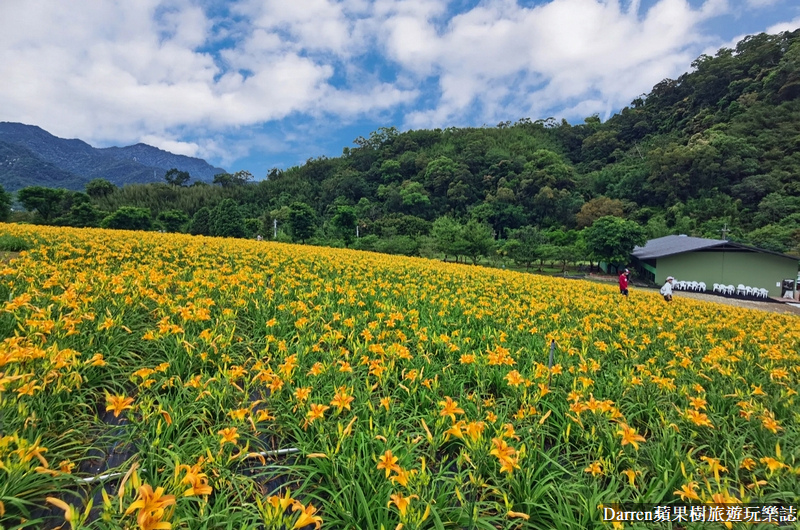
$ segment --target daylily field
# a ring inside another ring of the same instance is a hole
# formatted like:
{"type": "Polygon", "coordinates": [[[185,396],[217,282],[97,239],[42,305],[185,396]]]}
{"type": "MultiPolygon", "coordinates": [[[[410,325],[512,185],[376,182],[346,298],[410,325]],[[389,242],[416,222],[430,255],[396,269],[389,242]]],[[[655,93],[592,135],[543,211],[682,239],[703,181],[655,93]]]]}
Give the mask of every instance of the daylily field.
{"type": "Polygon", "coordinates": [[[334,249],[154,233],[0,225],[0,231],[27,239],[32,248],[0,264],[0,524],[1,528],[216,529],[268,528],[436,529],[601,528],[599,505],[615,502],[799,502],[800,492],[800,318],[680,299],[668,305],[658,295],[634,290],[623,300],[615,287],[456,264],[334,249]],[[555,340],[552,369],[547,357],[555,340]]]}

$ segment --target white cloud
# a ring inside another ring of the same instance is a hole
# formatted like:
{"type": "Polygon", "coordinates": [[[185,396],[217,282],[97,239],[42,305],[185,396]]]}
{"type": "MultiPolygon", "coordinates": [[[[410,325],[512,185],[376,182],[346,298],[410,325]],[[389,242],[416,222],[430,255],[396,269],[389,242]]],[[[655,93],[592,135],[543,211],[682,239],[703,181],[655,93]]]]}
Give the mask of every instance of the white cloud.
{"type": "Polygon", "coordinates": [[[760,8],[772,6],[777,4],[781,2],[781,0],[747,0],[747,5],[752,8],[760,8]]]}
{"type": "MultiPolygon", "coordinates": [[[[421,127],[479,124],[529,116],[535,119],[553,115],[576,119],[595,112],[607,115],[665,78],[679,75],[701,51],[715,49],[723,42],[702,24],[729,11],[727,0],[706,0],[695,8],[686,0],[657,0],[644,10],[638,0],[551,0],[527,6],[515,0],[485,0],[457,14],[451,11],[458,2],[446,0],[165,0],[1,0],[0,17],[0,119],[36,124],[60,136],[77,137],[99,144],[145,141],[175,152],[225,160],[241,158],[251,149],[291,149],[299,139],[251,136],[243,130],[295,116],[343,123],[405,109],[405,126],[421,127]],[[226,19],[216,19],[209,13],[229,13],[226,19]]],[[[800,18],[768,28],[771,33],[800,27],[800,18]]],[[[746,0],[752,6],[774,0],[746,0]]]]}
{"type": "Polygon", "coordinates": [[[800,15],[798,17],[788,22],[784,22],[772,25],[766,31],[766,33],[771,34],[776,34],[781,33],[787,31],[793,31],[800,28],[800,15]]]}
{"type": "MultiPolygon", "coordinates": [[[[440,99],[436,109],[410,113],[407,119],[410,126],[443,126],[477,105],[481,109],[480,120],[488,122],[530,115],[535,118],[566,105],[562,115],[569,117],[586,109],[618,108],[666,77],[680,73],[694,57],[697,45],[704,40],[697,28],[700,23],[724,11],[726,4],[721,0],[710,0],[695,10],[684,0],[660,0],[641,15],[637,3],[625,10],[617,1],[583,0],[555,0],[529,9],[507,0],[485,3],[452,19],[444,32],[431,36],[429,31],[405,45],[390,32],[384,42],[390,55],[408,69],[420,69],[419,62],[439,74],[440,99]],[[497,105],[515,91],[519,96],[509,105],[497,105]],[[595,104],[592,100],[598,92],[603,99],[595,104]]],[[[424,21],[416,21],[417,27],[424,27],[424,21]]]]}
{"type": "Polygon", "coordinates": [[[179,141],[154,135],[146,135],[141,138],[142,142],[147,144],[175,154],[183,155],[193,157],[197,156],[201,146],[194,142],[189,142],[179,141]]]}
{"type": "MultiPolygon", "coordinates": [[[[215,27],[216,22],[191,0],[117,2],[109,0],[5,0],[0,8],[0,100],[3,104],[0,119],[36,124],[60,136],[80,137],[96,143],[141,141],[145,138],[174,138],[173,129],[203,126],[215,131],[281,119],[294,113],[341,112],[353,115],[408,101],[416,93],[377,82],[353,90],[330,85],[338,62],[356,50],[361,38],[349,13],[363,11],[368,5],[354,1],[340,3],[326,0],[246,2],[234,5],[233,10],[250,17],[228,29],[215,27]],[[202,50],[208,46],[223,41],[228,47],[219,53],[202,50]]],[[[198,151],[199,147],[175,143],[176,149],[198,151]]]]}

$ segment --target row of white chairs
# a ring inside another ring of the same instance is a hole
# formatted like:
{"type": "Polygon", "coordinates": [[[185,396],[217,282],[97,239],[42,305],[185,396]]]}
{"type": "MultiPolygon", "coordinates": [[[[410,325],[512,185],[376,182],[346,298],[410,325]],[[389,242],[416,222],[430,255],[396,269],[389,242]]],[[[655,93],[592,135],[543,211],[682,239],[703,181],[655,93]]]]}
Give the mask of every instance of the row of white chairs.
{"type": "Polygon", "coordinates": [[[751,296],[766,299],[769,295],[768,289],[746,286],[740,283],[735,289],[733,285],[716,284],[713,284],[713,292],[726,295],[751,296]]]}
{"type": "Polygon", "coordinates": [[[674,283],[673,288],[677,290],[687,291],[704,292],[706,291],[706,285],[704,282],[690,281],[679,281],[675,280],[674,283]]]}

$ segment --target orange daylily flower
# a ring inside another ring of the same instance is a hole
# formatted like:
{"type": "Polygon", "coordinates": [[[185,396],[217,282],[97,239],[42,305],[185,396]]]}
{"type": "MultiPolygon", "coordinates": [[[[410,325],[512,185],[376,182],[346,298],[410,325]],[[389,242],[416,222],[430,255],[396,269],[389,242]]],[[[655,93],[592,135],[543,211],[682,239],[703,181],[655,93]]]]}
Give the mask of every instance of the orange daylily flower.
{"type": "Polygon", "coordinates": [[[616,431],[618,432],[616,433],[622,437],[622,445],[631,444],[637,451],[639,447],[637,442],[646,442],[646,439],[642,436],[636,433],[636,429],[630,427],[626,424],[622,423],[621,426],[621,430],[616,431]]]}
{"type": "Polygon", "coordinates": [[[324,405],[318,404],[311,404],[310,409],[307,414],[307,420],[309,424],[318,419],[324,419],[324,414],[330,407],[324,405]]]}
{"type": "Polygon", "coordinates": [[[458,403],[448,396],[445,396],[445,400],[438,403],[443,408],[440,412],[440,416],[449,416],[454,423],[455,421],[455,414],[464,414],[464,410],[458,407],[458,403]]]}
{"type": "Polygon", "coordinates": [[[113,396],[109,395],[107,397],[107,404],[106,411],[114,411],[114,417],[118,417],[120,413],[124,410],[133,408],[134,398],[117,395],[113,396]]]}
{"type": "Polygon", "coordinates": [[[223,446],[227,443],[232,443],[235,445],[237,444],[236,440],[240,437],[237,432],[237,428],[233,427],[228,427],[217,432],[222,437],[220,442],[223,446]]]}
{"type": "Polygon", "coordinates": [[[400,511],[401,517],[404,517],[407,511],[407,509],[412,499],[419,498],[417,495],[412,495],[408,497],[405,497],[398,493],[390,495],[390,499],[388,505],[395,504],[399,511],[400,511]]]}
{"type": "Polygon", "coordinates": [[[379,457],[377,466],[377,470],[384,469],[386,474],[386,478],[390,478],[389,477],[392,471],[399,472],[403,469],[397,464],[398,458],[393,455],[391,450],[387,450],[384,454],[379,457]]]}
{"type": "Polygon", "coordinates": [[[317,515],[314,515],[316,511],[315,507],[311,505],[305,506],[298,502],[295,502],[292,507],[293,512],[300,511],[300,516],[293,526],[292,529],[299,529],[312,524],[318,529],[321,527],[323,521],[321,517],[317,515]]]}
{"type": "Polygon", "coordinates": [[[684,501],[688,499],[699,500],[701,499],[695,491],[697,485],[695,482],[691,482],[683,485],[680,490],[674,491],[674,495],[678,495],[684,501]]]}
{"type": "Polygon", "coordinates": [[[603,474],[602,468],[600,462],[596,461],[583,470],[585,471],[583,472],[590,473],[594,476],[601,475],[603,474]]]}
{"type": "Polygon", "coordinates": [[[166,507],[173,505],[176,503],[174,495],[163,495],[164,487],[159,487],[154,491],[150,485],[145,484],[139,487],[139,495],[136,501],[129,506],[125,513],[127,515],[138,509],[137,521],[140,527],[145,527],[153,529],[166,528],[170,526],[159,525],[159,520],[163,517],[166,507]]]}
{"type": "Polygon", "coordinates": [[[344,387],[340,387],[335,395],[333,399],[329,405],[337,407],[337,412],[340,413],[346,408],[347,410],[351,410],[350,404],[355,398],[347,394],[347,389],[344,387]]]}

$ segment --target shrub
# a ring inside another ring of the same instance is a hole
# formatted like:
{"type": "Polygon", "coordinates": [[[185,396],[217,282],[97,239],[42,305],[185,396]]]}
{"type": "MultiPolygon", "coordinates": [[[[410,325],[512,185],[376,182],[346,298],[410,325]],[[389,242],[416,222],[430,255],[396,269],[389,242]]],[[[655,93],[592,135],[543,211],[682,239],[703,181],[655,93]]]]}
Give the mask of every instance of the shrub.
{"type": "Polygon", "coordinates": [[[101,227],[106,228],[132,230],[148,230],[152,225],[150,209],[142,208],[123,206],[105,218],[101,223],[101,227]]]}
{"type": "Polygon", "coordinates": [[[237,203],[232,199],[224,199],[215,207],[210,216],[209,223],[210,235],[215,236],[241,238],[245,237],[245,225],[243,217],[237,203]]]}
{"type": "Polygon", "coordinates": [[[26,240],[20,237],[7,234],[2,234],[0,237],[0,251],[9,252],[18,252],[31,249],[32,244],[26,240]]]}
{"type": "Polygon", "coordinates": [[[189,233],[193,235],[210,235],[210,220],[211,212],[208,207],[201,207],[194,215],[189,225],[189,233]]]}

